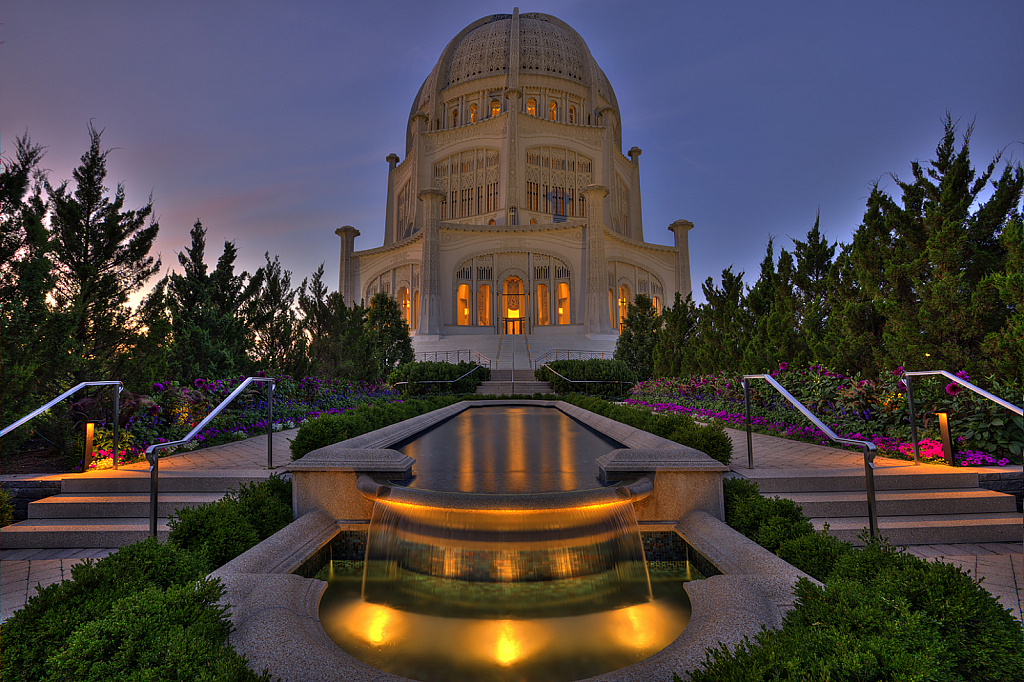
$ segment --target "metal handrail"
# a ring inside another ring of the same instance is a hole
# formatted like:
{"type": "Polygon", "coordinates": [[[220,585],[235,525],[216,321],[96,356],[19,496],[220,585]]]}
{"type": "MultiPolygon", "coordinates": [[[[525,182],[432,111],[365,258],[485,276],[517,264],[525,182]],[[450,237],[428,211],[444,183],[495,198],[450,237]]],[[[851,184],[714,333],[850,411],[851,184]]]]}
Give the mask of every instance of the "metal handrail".
{"type": "Polygon", "coordinates": [[[247,387],[252,383],[268,383],[267,416],[268,451],[268,469],[273,468],[272,462],[273,452],[272,446],[273,430],[273,407],[274,387],[276,379],[272,377],[248,377],[181,440],[152,444],[145,450],[145,455],[150,464],[150,534],[155,537],[157,533],[158,473],[159,458],[156,453],[161,450],[186,444],[197,435],[217,416],[247,387]]]}
{"type": "Polygon", "coordinates": [[[746,414],[748,457],[748,468],[753,470],[752,431],[750,408],[750,379],[764,379],[828,437],[835,442],[861,447],[864,458],[866,489],[868,507],[869,531],[871,537],[878,537],[877,515],[873,475],[875,454],[878,448],[872,442],[840,437],[772,377],[768,375],[743,375],[742,380],[746,414]]]}
{"type": "Polygon", "coordinates": [[[417,354],[418,360],[423,361],[445,362],[456,364],[462,361],[463,353],[468,358],[467,362],[474,362],[479,365],[490,367],[491,360],[478,351],[470,349],[460,349],[456,350],[434,351],[425,351],[417,354]],[[453,363],[451,359],[454,353],[455,362],[453,363]],[[440,361],[438,357],[445,357],[440,361]],[[434,359],[429,360],[430,356],[434,359]]]}
{"type": "Polygon", "coordinates": [[[117,380],[82,382],[25,416],[0,431],[1,437],[32,419],[82,389],[91,386],[111,386],[115,385],[119,388],[114,393],[113,418],[113,447],[112,460],[114,469],[118,469],[119,449],[119,400],[120,392],[124,390],[123,382],[117,380]]]}
{"type": "Polygon", "coordinates": [[[560,359],[570,360],[575,359],[579,360],[588,359],[602,359],[614,357],[614,352],[600,351],[595,351],[564,349],[554,349],[547,352],[534,362],[535,369],[551,361],[556,361],[560,359]],[[559,354],[564,354],[564,357],[559,358],[559,354]],[[550,359],[553,354],[554,360],[550,359]],[[572,357],[574,353],[576,357],[572,357]]]}
{"type": "Polygon", "coordinates": [[[620,392],[620,397],[622,393],[622,383],[631,384],[634,382],[621,380],[573,380],[566,377],[550,367],[550,364],[546,363],[539,368],[540,369],[546,368],[547,369],[557,376],[570,383],[615,383],[619,384],[620,392]]]}
{"type": "Polygon", "coordinates": [[[397,388],[399,385],[404,385],[408,386],[414,383],[418,384],[429,383],[455,383],[457,382],[481,368],[490,369],[489,367],[478,363],[476,366],[461,376],[453,380],[426,380],[410,382],[411,381],[405,381],[397,382],[393,385],[397,388]]]}
{"type": "Polygon", "coordinates": [[[903,376],[907,387],[908,405],[915,464],[920,464],[920,445],[918,440],[915,407],[913,396],[913,386],[912,377],[916,376],[941,375],[959,384],[981,396],[1019,415],[1024,416],[1024,409],[1000,398],[949,372],[941,370],[931,370],[927,371],[920,371],[904,372],[903,376]]]}

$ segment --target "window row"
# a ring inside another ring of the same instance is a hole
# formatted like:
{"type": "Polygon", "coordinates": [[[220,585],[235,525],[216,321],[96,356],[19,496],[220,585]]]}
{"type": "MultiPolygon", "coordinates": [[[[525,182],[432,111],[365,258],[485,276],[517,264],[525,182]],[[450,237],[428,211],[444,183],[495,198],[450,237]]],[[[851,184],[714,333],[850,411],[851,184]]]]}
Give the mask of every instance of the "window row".
{"type": "MultiPolygon", "coordinates": [[[[546,283],[535,284],[533,297],[526,289],[520,277],[508,277],[500,290],[492,295],[491,284],[477,284],[475,292],[467,282],[457,286],[455,320],[457,325],[491,326],[497,322],[521,321],[531,325],[544,326],[553,324],[564,325],[570,324],[571,296],[569,282],[559,282],[553,287],[546,283]],[[499,311],[499,320],[492,318],[492,310],[499,311]]],[[[505,325],[506,333],[521,333],[522,325],[505,325]]]]}

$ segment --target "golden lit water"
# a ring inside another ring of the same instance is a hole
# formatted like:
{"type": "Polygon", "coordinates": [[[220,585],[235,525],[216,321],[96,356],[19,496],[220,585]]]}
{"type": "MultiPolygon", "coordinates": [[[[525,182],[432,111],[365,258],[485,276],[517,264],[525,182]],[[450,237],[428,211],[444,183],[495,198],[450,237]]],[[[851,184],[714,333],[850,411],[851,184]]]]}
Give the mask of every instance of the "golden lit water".
{"type": "Polygon", "coordinates": [[[459,618],[413,612],[364,601],[361,597],[362,562],[336,562],[322,577],[330,582],[320,605],[320,620],[327,634],[351,655],[380,670],[426,682],[457,680],[507,682],[526,680],[536,682],[576,680],[634,664],[665,647],[683,632],[690,618],[690,604],[683,587],[685,581],[696,576],[685,562],[663,562],[651,568],[652,599],[640,604],[580,615],[537,618],[459,618]]]}

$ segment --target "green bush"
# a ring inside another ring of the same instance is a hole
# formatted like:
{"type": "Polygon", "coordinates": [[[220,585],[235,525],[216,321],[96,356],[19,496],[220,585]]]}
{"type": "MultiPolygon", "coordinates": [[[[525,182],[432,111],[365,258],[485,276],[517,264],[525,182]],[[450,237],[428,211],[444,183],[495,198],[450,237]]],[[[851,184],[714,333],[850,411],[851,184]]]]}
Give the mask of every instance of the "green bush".
{"type": "Polygon", "coordinates": [[[732,453],[732,442],[721,424],[700,425],[687,415],[675,413],[671,414],[655,414],[648,411],[614,404],[597,397],[570,394],[560,397],[566,402],[608,418],[654,434],[703,452],[714,459],[727,465],[731,461],[732,453]]]}
{"type": "Polygon", "coordinates": [[[0,528],[14,523],[14,507],[10,493],[6,489],[0,488],[0,528]]]}
{"type": "Polygon", "coordinates": [[[853,551],[853,547],[850,543],[841,541],[827,534],[828,524],[822,532],[803,535],[790,539],[782,544],[777,553],[782,559],[823,583],[831,574],[840,558],[853,551]]]}
{"type": "Polygon", "coordinates": [[[401,382],[409,382],[407,389],[410,396],[434,393],[474,393],[481,383],[490,379],[490,369],[470,362],[461,362],[457,364],[442,362],[412,362],[400,366],[391,372],[387,382],[393,386],[401,382]],[[436,383],[415,383],[417,382],[438,382],[436,383]]]}
{"type": "Polygon", "coordinates": [[[535,370],[535,379],[549,382],[556,393],[563,394],[578,392],[601,395],[623,395],[636,380],[635,374],[630,370],[626,363],[620,360],[591,359],[587,360],[556,360],[535,370]],[[609,383],[572,383],[581,381],[593,381],[609,383]]]}
{"type": "Polygon", "coordinates": [[[424,398],[388,403],[381,402],[360,406],[350,412],[334,415],[325,415],[308,421],[300,427],[290,446],[293,461],[314,450],[343,441],[458,402],[462,399],[451,396],[433,396],[424,398]]]}
{"type": "Polygon", "coordinates": [[[254,528],[260,541],[265,540],[292,521],[292,482],[276,475],[272,475],[266,481],[243,484],[236,491],[228,495],[237,500],[240,511],[254,528]]]}
{"type": "Polygon", "coordinates": [[[57,682],[84,682],[170,680],[205,680],[244,681],[269,680],[269,674],[257,675],[246,667],[245,660],[225,644],[232,626],[226,615],[227,607],[217,604],[224,591],[219,582],[203,579],[195,583],[171,586],[166,591],[154,585],[137,592],[129,593],[113,604],[109,611],[79,628],[70,636],[64,647],[46,661],[48,679],[57,682]]]}
{"type": "Polygon", "coordinates": [[[745,535],[770,551],[777,552],[785,543],[803,536],[813,534],[813,526],[810,521],[803,517],[801,507],[792,501],[784,498],[764,498],[758,493],[756,483],[737,478],[724,480],[723,486],[726,517],[726,523],[739,532],[745,535]]]}
{"type": "Polygon", "coordinates": [[[204,566],[195,556],[173,545],[159,543],[153,537],[126,547],[96,562],[87,561],[72,567],[72,580],[53,584],[42,589],[28,600],[25,606],[0,626],[0,638],[3,642],[3,655],[0,664],[0,677],[6,682],[36,681],[46,678],[45,666],[48,659],[59,652],[78,628],[107,614],[115,603],[124,597],[151,587],[163,589],[197,580],[204,575],[204,566]]]}

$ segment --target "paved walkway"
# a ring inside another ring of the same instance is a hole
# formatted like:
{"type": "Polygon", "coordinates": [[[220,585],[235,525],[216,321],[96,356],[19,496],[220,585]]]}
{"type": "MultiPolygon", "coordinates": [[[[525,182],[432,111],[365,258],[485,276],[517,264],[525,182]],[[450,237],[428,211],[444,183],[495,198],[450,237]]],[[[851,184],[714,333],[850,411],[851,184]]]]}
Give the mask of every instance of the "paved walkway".
{"type": "MultiPolygon", "coordinates": [[[[908,551],[926,559],[955,564],[984,580],[983,585],[1020,621],[1024,604],[1024,572],[1022,566],[1024,547],[1021,543],[987,543],[981,544],[913,546],[908,551]]],[[[71,567],[88,558],[97,559],[117,550],[112,548],[4,550],[0,548],[0,620],[5,620],[35,592],[37,585],[45,586],[71,577],[71,567]]],[[[859,452],[806,444],[754,433],[755,467],[788,469],[799,468],[863,468],[863,457],[859,452]]],[[[264,435],[246,440],[166,457],[160,460],[160,471],[201,472],[222,471],[228,469],[267,470],[267,441],[264,435]]],[[[734,461],[731,468],[739,474],[746,470],[746,431],[726,429],[734,443],[734,461]]],[[[297,430],[274,433],[274,468],[279,469],[290,461],[289,441],[297,430]]],[[[914,466],[912,462],[877,458],[877,467],[899,467],[914,466]]],[[[22,474],[0,477],[0,479],[31,478],[55,480],[68,475],[34,476],[22,474]]],[[[144,462],[122,467],[122,471],[135,472],[149,469],[144,462]]],[[[108,470],[75,476],[103,476],[112,473],[108,470]]]]}

